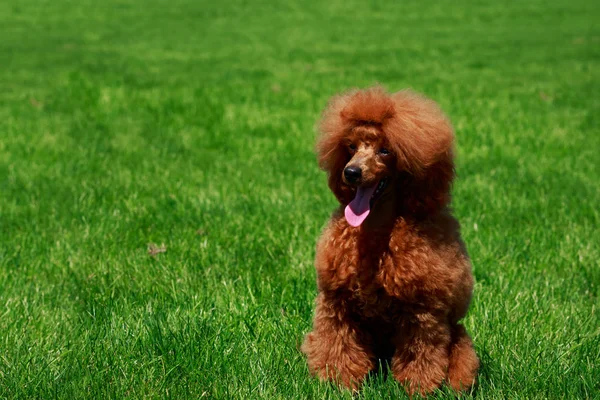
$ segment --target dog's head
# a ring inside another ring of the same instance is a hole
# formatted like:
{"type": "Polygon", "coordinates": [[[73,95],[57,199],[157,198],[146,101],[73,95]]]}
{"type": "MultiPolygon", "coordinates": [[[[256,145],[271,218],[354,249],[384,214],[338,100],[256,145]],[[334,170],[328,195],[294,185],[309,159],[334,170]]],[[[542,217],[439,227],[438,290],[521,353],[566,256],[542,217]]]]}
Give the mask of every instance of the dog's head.
{"type": "Polygon", "coordinates": [[[317,143],[319,166],[329,173],[329,186],[342,205],[346,206],[346,219],[352,226],[359,226],[372,211],[376,212],[378,205],[386,201],[394,201],[397,212],[422,215],[440,210],[449,202],[451,185],[454,175],[453,152],[453,131],[449,121],[434,102],[408,90],[389,95],[380,87],[350,92],[333,98],[324,113],[320,126],[321,134],[317,143]]]}

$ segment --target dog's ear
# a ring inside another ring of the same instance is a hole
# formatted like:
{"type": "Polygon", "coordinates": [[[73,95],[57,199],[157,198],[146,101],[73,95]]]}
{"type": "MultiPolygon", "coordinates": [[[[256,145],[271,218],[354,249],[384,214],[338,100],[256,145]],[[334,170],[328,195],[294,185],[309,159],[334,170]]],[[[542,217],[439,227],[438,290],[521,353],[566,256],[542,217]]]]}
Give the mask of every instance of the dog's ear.
{"type": "Polygon", "coordinates": [[[316,150],[319,167],[328,173],[328,184],[330,189],[342,204],[349,202],[351,199],[351,193],[349,188],[343,184],[342,179],[343,169],[351,157],[347,148],[347,144],[344,140],[349,128],[347,119],[344,116],[344,110],[350,100],[356,92],[351,92],[333,97],[324,111],[320,122],[318,128],[320,132],[316,145],[316,150]]]}
{"type": "Polygon", "coordinates": [[[421,215],[432,214],[442,209],[450,203],[452,182],[455,174],[454,169],[454,165],[451,155],[447,155],[438,161],[424,169],[420,175],[412,175],[406,172],[400,173],[399,186],[404,209],[413,215],[421,215]]]}
{"type": "Polygon", "coordinates": [[[395,115],[385,123],[384,130],[392,149],[397,157],[397,166],[402,178],[401,188],[406,207],[413,213],[432,213],[442,208],[449,203],[451,186],[454,178],[453,145],[455,135],[448,119],[440,109],[435,102],[409,90],[405,90],[391,96],[394,101],[395,115]]]}

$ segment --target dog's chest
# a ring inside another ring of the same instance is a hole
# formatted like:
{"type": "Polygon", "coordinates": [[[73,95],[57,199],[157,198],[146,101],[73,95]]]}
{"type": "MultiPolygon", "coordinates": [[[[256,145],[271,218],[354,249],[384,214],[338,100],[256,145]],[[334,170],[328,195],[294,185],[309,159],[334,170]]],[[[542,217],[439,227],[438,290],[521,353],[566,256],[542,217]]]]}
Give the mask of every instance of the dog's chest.
{"type": "Polygon", "coordinates": [[[394,270],[393,259],[389,253],[378,254],[378,256],[372,255],[361,258],[353,276],[350,277],[348,284],[353,300],[365,316],[376,315],[381,315],[389,312],[396,300],[386,287],[385,277],[388,275],[388,270],[394,270]]]}
{"type": "Polygon", "coordinates": [[[323,288],[345,291],[354,308],[364,315],[388,315],[401,302],[406,302],[404,294],[406,287],[406,281],[403,275],[408,271],[403,262],[404,247],[392,239],[389,231],[379,234],[371,232],[367,234],[361,231],[334,224],[318,247],[316,264],[319,277],[319,285],[323,288]]]}

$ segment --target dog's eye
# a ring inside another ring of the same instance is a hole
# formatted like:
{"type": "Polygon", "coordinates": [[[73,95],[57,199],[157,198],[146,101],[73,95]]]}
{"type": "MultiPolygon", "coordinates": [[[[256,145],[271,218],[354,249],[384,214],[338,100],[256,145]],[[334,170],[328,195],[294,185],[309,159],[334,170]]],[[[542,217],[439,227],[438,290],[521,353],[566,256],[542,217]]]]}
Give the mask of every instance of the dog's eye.
{"type": "Polygon", "coordinates": [[[352,143],[348,145],[348,148],[353,151],[356,150],[356,145],[352,143]]]}
{"type": "Polygon", "coordinates": [[[381,148],[379,151],[379,154],[383,155],[386,156],[384,155],[389,155],[390,153],[390,151],[389,150],[385,148],[381,148]]]}

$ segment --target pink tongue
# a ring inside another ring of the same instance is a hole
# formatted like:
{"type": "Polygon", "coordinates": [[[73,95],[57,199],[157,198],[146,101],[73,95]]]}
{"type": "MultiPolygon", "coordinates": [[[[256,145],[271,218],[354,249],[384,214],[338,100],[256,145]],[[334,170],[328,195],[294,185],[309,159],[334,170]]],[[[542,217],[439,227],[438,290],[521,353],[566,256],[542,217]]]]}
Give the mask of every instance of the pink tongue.
{"type": "Polygon", "coordinates": [[[345,217],[347,221],[351,226],[356,227],[360,226],[370,213],[370,199],[377,185],[365,188],[361,187],[358,188],[354,199],[345,207],[345,217]]]}

